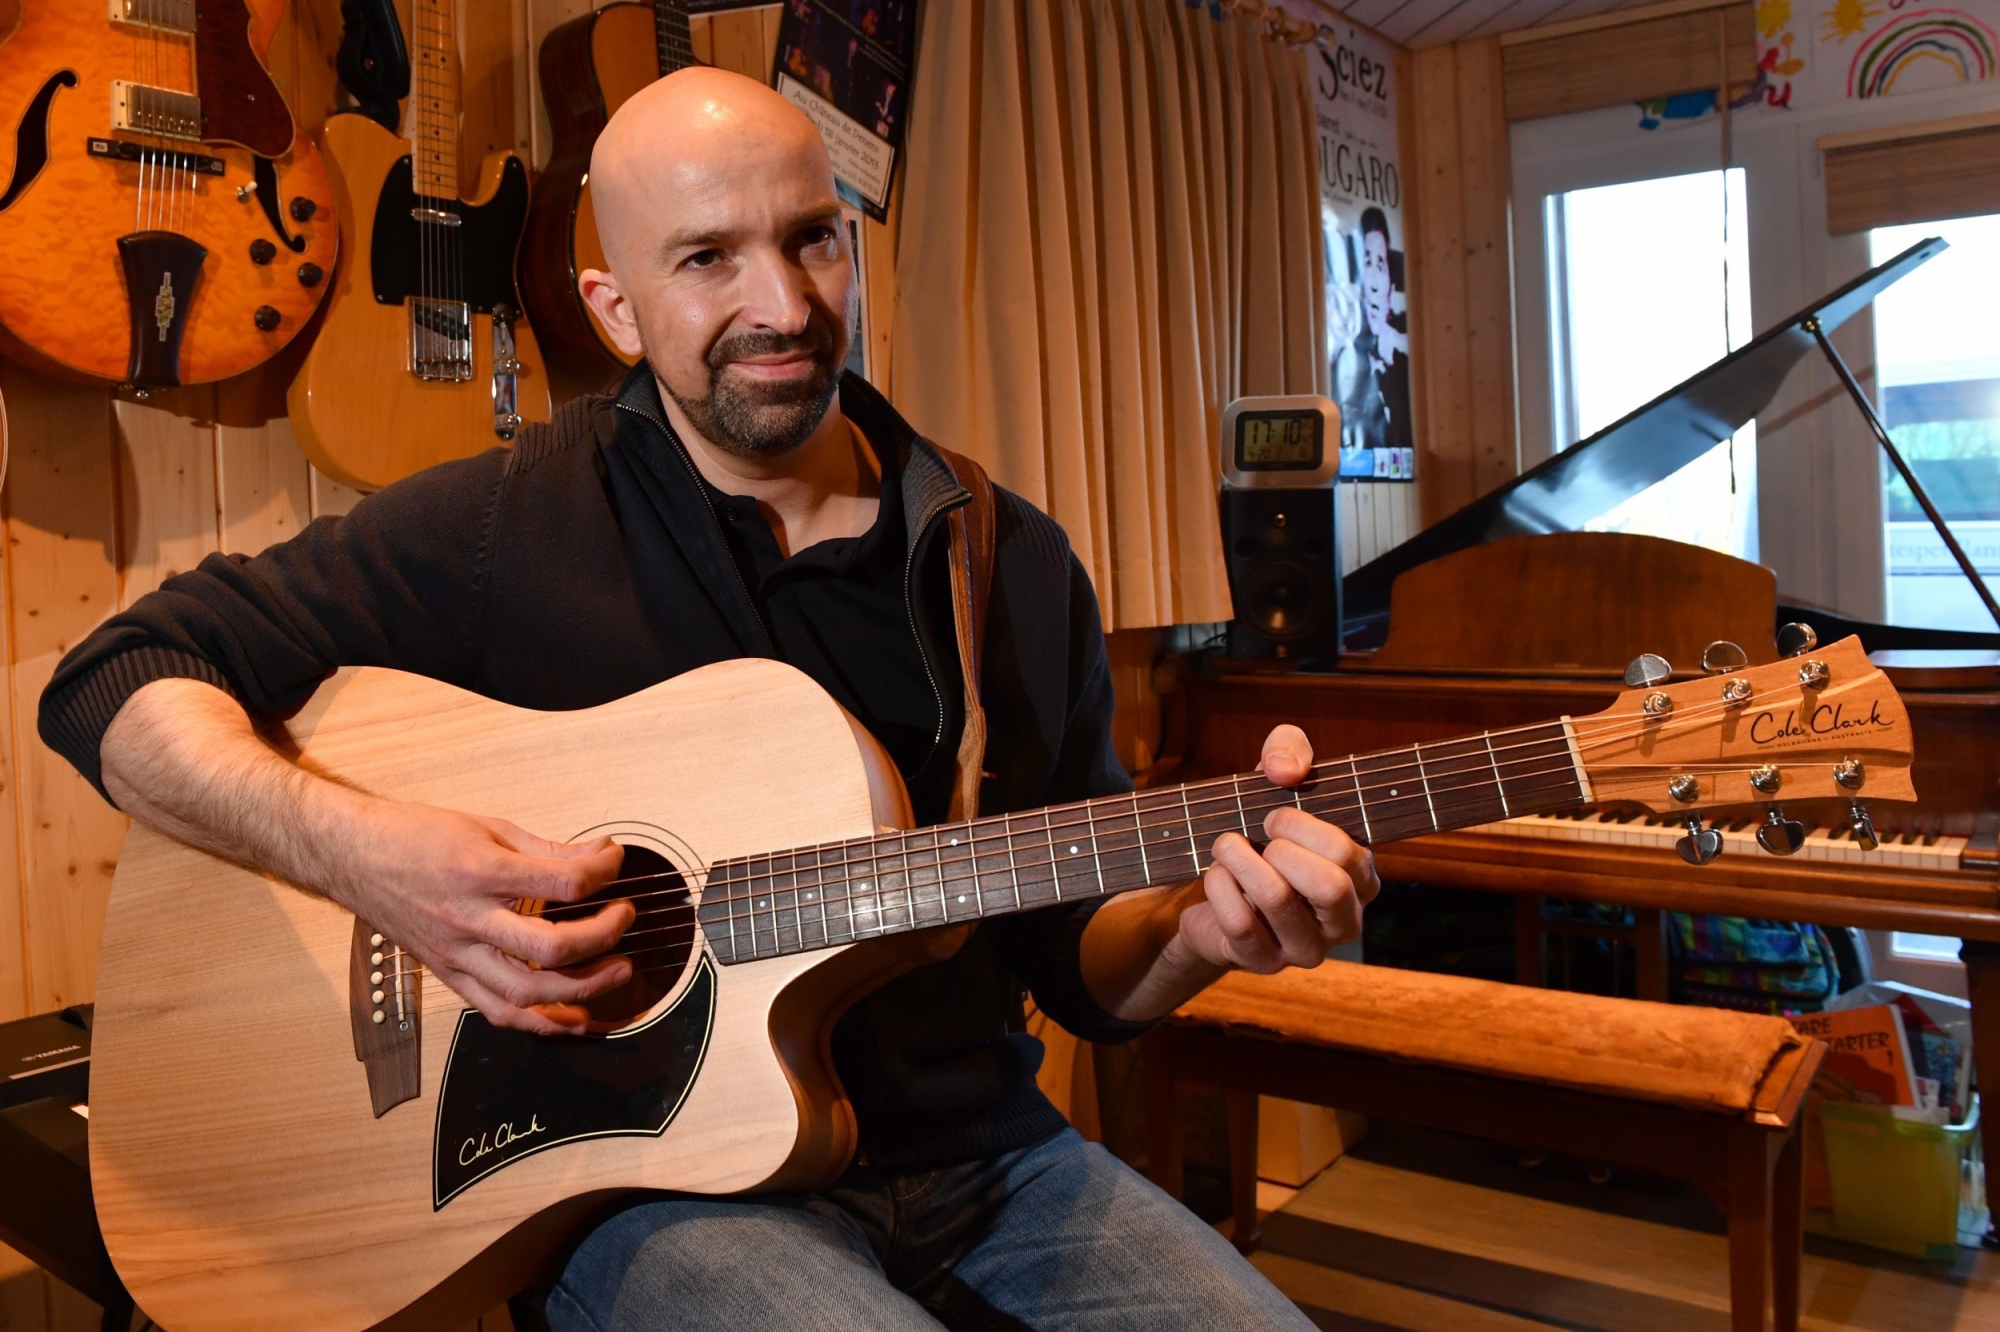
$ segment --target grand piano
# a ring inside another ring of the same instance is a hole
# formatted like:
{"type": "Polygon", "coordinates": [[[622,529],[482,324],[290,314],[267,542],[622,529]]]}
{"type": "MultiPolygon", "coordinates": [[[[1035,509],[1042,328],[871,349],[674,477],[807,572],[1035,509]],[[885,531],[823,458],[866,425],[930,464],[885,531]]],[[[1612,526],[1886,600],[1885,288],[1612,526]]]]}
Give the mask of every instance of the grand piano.
{"type": "MultiPolygon", "coordinates": [[[[1803,848],[1784,859],[1759,851],[1752,834],[1763,808],[1719,811],[1725,854],[1700,866],[1676,854],[1680,823],[1617,807],[1535,818],[1376,846],[1384,879],[1516,895],[1518,980],[1542,984],[1545,935],[1565,927],[1543,917],[1544,898],[1631,907],[1638,995],[1664,999],[1668,978],[1660,912],[1686,911],[1959,937],[1968,973],[1978,1068],[2000,1068],[2000,635],[1870,624],[1783,602],[1771,570],[1681,542],[1582,530],[1588,522],[1727,439],[1771,401],[1785,376],[1829,334],[1889,285],[1945,248],[1928,240],[1848,284],[1654,401],[1345,577],[1346,648],[1335,670],[1272,672],[1214,656],[1195,658],[1169,694],[1166,745],[1176,780],[1237,773],[1255,765],[1263,737],[1279,722],[1301,724],[1322,756],[1376,751],[1602,709],[1623,688],[1626,665],[1643,652],[1664,656],[1678,676],[1699,675],[1704,648],[1716,638],[1737,642],[1753,664],[1778,659],[1777,626],[1803,621],[1825,642],[1855,632],[1901,693],[1912,718],[1917,801],[1870,807],[1878,847],[1863,849],[1846,805],[1786,807],[1810,829],[1803,848]]],[[[2000,1115],[1982,1120],[1987,1160],[2000,1160],[2000,1115]]]]}

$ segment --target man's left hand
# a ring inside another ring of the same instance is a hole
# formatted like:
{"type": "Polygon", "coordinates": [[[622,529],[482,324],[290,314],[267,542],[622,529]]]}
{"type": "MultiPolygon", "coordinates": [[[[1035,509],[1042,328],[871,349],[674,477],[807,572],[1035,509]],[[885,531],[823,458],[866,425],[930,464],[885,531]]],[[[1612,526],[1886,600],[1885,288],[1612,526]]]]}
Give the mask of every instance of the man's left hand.
{"type": "MultiPolygon", "coordinates": [[[[1370,852],[1337,826],[1290,806],[1267,813],[1263,829],[1269,840],[1261,852],[1245,837],[1230,832],[1217,838],[1203,883],[1206,899],[1184,910],[1178,921],[1182,943],[1209,963],[1262,973],[1318,965],[1331,947],[1359,936],[1363,908],[1381,888],[1370,852]]],[[[1259,769],[1278,786],[1295,786],[1309,775],[1313,749],[1301,729],[1286,724],[1275,729],[1265,742],[1259,769]]]]}

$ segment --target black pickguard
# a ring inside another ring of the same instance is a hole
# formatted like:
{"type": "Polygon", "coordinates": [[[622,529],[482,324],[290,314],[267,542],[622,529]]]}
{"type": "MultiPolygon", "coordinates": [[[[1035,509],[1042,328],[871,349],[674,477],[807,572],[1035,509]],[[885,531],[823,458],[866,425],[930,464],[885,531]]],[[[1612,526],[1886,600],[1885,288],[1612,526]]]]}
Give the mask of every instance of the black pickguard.
{"type": "Polygon", "coordinates": [[[659,1136],[678,1114],[705,1056],[715,1011],[716,983],[712,962],[703,958],[682,997],[647,1025],[610,1037],[545,1037],[494,1028],[474,1010],[462,1013],[444,1071],[434,1144],[434,1210],[491,1173],[539,1151],[582,1139],[609,1136],[659,1136]]]}
{"type": "Polygon", "coordinates": [[[375,211],[371,251],[371,270],[375,299],[384,304],[402,304],[410,295],[466,301],[474,311],[489,312],[498,305],[519,309],[513,281],[514,258],[525,223],[528,201],[528,180],[519,158],[508,158],[497,192],[487,204],[475,207],[458,200],[419,199],[413,190],[411,160],[407,155],[394,164],[383,185],[375,211]],[[411,213],[421,206],[457,215],[461,224],[453,227],[418,222],[411,213]],[[425,254],[433,257],[426,277],[425,254]]]}
{"type": "Polygon", "coordinates": [[[13,176],[4,193],[0,195],[0,211],[4,211],[18,200],[47,164],[49,153],[47,126],[53,99],[60,88],[77,86],[78,79],[73,71],[65,69],[50,76],[31,101],[17,128],[13,176]]]}

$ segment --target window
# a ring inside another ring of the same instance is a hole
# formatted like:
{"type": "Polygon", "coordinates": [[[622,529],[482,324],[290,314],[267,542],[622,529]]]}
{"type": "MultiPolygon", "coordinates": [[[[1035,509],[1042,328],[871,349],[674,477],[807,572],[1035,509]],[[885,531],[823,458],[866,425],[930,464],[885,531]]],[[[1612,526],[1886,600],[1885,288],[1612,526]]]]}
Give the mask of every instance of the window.
{"type": "MultiPolygon", "coordinates": [[[[1891,436],[1980,573],[1991,583],[2000,578],[2000,214],[1983,217],[1876,229],[1870,232],[1871,262],[1880,263],[1927,236],[1943,236],[1952,247],[1882,293],[1874,305],[1878,404],[1891,436]]],[[[1990,616],[1886,457],[1883,461],[1888,617],[1891,623],[1991,631],[1990,616]]]]}
{"type": "MultiPolygon", "coordinates": [[[[1744,172],[1736,167],[1551,194],[1545,198],[1552,413],[1557,449],[1579,442],[1749,341],[1752,336],[1744,172]]],[[[1745,557],[1754,556],[1754,424],[1694,462],[1588,525],[1590,530],[1632,532],[1686,541],[1745,557]]]]}

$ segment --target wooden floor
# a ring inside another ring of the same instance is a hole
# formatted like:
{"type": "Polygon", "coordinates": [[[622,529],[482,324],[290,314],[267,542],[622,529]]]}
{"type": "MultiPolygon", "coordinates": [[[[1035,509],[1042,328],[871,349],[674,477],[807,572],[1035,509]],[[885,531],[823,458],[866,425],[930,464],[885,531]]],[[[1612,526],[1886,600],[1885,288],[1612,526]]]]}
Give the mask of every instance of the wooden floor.
{"type": "MultiPolygon", "coordinates": [[[[1283,1204],[1264,1221],[1263,1242],[1251,1259],[1322,1328],[1350,1332],[1477,1332],[1555,1328],[1585,1332],[1727,1332],[1726,1249],[1720,1218],[1704,1198],[1668,1182],[1618,1179],[1597,1186],[1560,1159],[1530,1171],[1485,1144],[1405,1131],[1383,1144],[1380,1123],[1373,1138],[1288,1199],[1269,1185],[1260,1201],[1283,1204]]],[[[2000,1330],[2000,1255],[1962,1248],[1955,1264],[1926,1264],[1809,1236],[1803,1278],[1803,1326],[1814,1332],[2000,1330]]]]}

